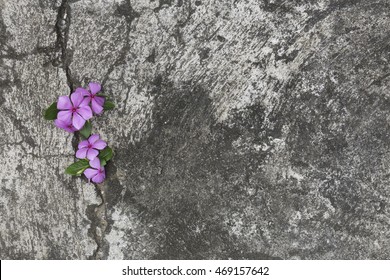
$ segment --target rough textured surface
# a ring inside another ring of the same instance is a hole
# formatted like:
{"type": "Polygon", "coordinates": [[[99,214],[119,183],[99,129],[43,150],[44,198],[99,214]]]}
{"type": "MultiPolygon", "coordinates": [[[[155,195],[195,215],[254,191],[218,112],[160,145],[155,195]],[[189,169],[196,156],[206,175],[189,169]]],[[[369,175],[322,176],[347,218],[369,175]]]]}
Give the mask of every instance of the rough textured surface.
{"type": "Polygon", "coordinates": [[[1,169],[0,208],[0,259],[263,259],[390,259],[390,140],[389,48],[390,10],[389,1],[327,0],[314,1],[248,0],[226,1],[150,0],[51,1],[47,0],[23,1],[0,0],[0,75],[0,120],[1,169]],[[101,81],[107,94],[113,97],[118,108],[93,120],[94,128],[114,148],[116,155],[108,167],[108,181],[97,187],[63,174],[64,168],[72,162],[77,138],[57,129],[41,117],[41,111],[60,95],[68,94],[76,87],[86,85],[90,80],[101,81]]]}

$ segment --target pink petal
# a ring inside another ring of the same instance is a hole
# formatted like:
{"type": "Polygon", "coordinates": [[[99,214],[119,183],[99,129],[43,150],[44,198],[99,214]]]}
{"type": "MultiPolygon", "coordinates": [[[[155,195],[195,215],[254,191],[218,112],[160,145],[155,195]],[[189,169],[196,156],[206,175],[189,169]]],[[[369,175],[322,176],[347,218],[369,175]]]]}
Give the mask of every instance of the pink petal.
{"type": "Polygon", "coordinates": [[[87,96],[82,100],[82,101],[79,106],[80,108],[83,107],[88,106],[89,108],[89,104],[91,100],[91,97],[87,96]]]}
{"type": "Polygon", "coordinates": [[[55,119],[57,120],[54,120],[54,124],[59,128],[64,129],[66,126],[67,128],[67,123],[59,119],[55,119]]]}
{"type": "Polygon", "coordinates": [[[72,116],[72,112],[70,111],[59,111],[57,115],[57,119],[58,119],[66,123],[71,123],[72,116]]]}
{"type": "Polygon", "coordinates": [[[82,107],[78,109],[77,108],[77,113],[82,116],[85,120],[89,120],[93,115],[92,116],[92,111],[90,107],[88,106],[84,106],[86,107],[82,107]]]}
{"type": "Polygon", "coordinates": [[[100,138],[99,134],[94,134],[90,136],[88,140],[89,142],[89,143],[93,144],[100,139],[100,138]]]}
{"type": "Polygon", "coordinates": [[[72,123],[74,127],[78,130],[80,130],[84,125],[86,121],[86,120],[77,113],[73,113],[72,123]]]}
{"type": "Polygon", "coordinates": [[[68,132],[73,133],[75,130],[73,126],[72,127],[71,123],[67,123],[59,119],[55,119],[57,120],[54,120],[55,125],[60,128],[63,129],[68,132]]]}
{"type": "Polygon", "coordinates": [[[102,113],[103,109],[103,107],[102,106],[98,104],[99,103],[95,100],[97,98],[94,98],[94,100],[93,98],[91,102],[92,106],[92,109],[95,114],[99,114],[102,113]]]}
{"type": "Polygon", "coordinates": [[[83,100],[84,98],[83,94],[80,92],[76,92],[72,93],[70,97],[74,106],[74,107],[78,107],[83,100]]]}
{"type": "Polygon", "coordinates": [[[85,140],[81,141],[78,145],[78,149],[84,148],[88,147],[89,143],[88,140],[85,140]]]}
{"type": "Polygon", "coordinates": [[[58,98],[57,105],[57,109],[62,110],[68,110],[72,109],[72,104],[68,96],[61,96],[58,98]]]}
{"type": "Polygon", "coordinates": [[[87,155],[88,148],[83,148],[79,149],[76,153],[76,157],[80,159],[82,159],[86,158],[86,153],[87,155]]]}
{"type": "Polygon", "coordinates": [[[103,173],[98,173],[97,175],[92,178],[92,182],[96,183],[100,183],[104,181],[105,177],[105,174],[103,173]]]}
{"type": "Polygon", "coordinates": [[[105,141],[101,140],[97,140],[92,146],[92,148],[100,150],[104,149],[107,145],[107,143],[105,141]]]}
{"type": "Polygon", "coordinates": [[[90,179],[98,174],[98,170],[90,168],[88,168],[84,171],[84,175],[89,179],[90,179]]]}
{"type": "Polygon", "coordinates": [[[94,98],[98,105],[103,106],[104,102],[105,102],[105,98],[100,96],[95,96],[94,98]]]}
{"type": "Polygon", "coordinates": [[[92,168],[99,169],[101,167],[100,164],[100,159],[97,157],[94,158],[94,159],[89,162],[89,163],[92,168]]]}
{"type": "Polygon", "coordinates": [[[94,159],[98,156],[99,152],[96,150],[91,148],[89,149],[88,149],[87,153],[87,157],[89,160],[93,160],[94,159]]]}
{"type": "Polygon", "coordinates": [[[65,127],[64,130],[70,133],[72,133],[76,131],[76,130],[73,126],[71,127],[67,126],[69,127],[65,127]]]}
{"type": "Polygon", "coordinates": [[[76,93],[80,93],[84,96],[89,96],[89,94],[88,90],[85,89],[81,87],[77,88],[74,92],[76,93]]]}
{"type": "Polygon", "coordinates": [[[72,126],[74,125],[69,125],[66,127],[64,127],[64,130],[70,133],[72,133],[76,131],[76,129],[72,126]]]}
{"type": "Polygon", "coordinates": [[[89,88],[91,93],[94,94],[98,94],[96,93],[100,92],[101,88],[101,85],[98,83],[91,82],[90,84],[89,82],[89,88]]]}

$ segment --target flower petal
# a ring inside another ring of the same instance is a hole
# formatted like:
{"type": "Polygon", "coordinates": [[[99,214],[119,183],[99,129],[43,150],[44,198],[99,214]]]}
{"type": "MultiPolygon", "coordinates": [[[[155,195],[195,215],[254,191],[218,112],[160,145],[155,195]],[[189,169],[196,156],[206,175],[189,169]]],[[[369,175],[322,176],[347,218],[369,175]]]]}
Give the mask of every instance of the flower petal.
{"type": "Polygon", "coordinates": [[[74,107],[78,107],[83,100],[84,98],[83,94],[80,92],[75,92],[73,93],[72,93],[70,97],[72,102],[74,106],[74,107]]]}
{"type": "Polygon", "coordinates": [[[85,89],[81,87],[77,88],[74,92],[76,93],[80,93],[84,96],[89,96],[89,94],[88,90],[85,89]]]}
{"type": "Polygon", "coordinates": [[[78,131],[72,126],[74,125],[71,125],[66,127],[65,126],[64,130],[70,133],[72,133],[76,131],[78,131]]]}
{"type": "Polygon", "coordinates": [[[78,130],[82,129],[82,128],[84,125],[86,121],[86,120],[77,113],[73,113],[72,123],[74,127],[78,130]]]}
{"type": "Polygon", "coordinates": [[[97,98],[93,98],[91,102],[92,106],[91,106],[93,111],[95,114],[99,114],[102,113],[103,109],[104,108],[100,105],[98,103],[95,99],[97,98]]]}
{"type": "Polygon", "coordinates": [[[105,177],[105,173],[99,173],[92,178],[92,182],[97,183],[102,183],[104,181],[105,177]]]}
{"type": "Polygon", "coordinates": [[[90,179],[98,174],[98,170],[90,168],[88,168],[84,171],[84,175],[89,179],[90,179]]]}
{"type": "Polygon", "coordinates": [[[79,149],[76,153],[76,157],[80,159],[82,159],[86,158],[86,153],[87,155],[88,148],[83,148],[79,149]]]}
{"type": "Polygon", "coordinates": [[[92,111],[90,107],[88,106],[84,106],[86,107],[82,107],[78,109],[77,108],[77,113],[82,116],[85,120],[89,120],[93,115],[92,116],[92,111]]]}
{"type": "Polygon", "coordinates": [[[87,153],[87,157],[89,160],[93,160],[94,159],[98,156],[99,152],[95,149],[89,148],[91,149],[88,149],[87,153]]]}
{"type": "Polygon", "coordinates": [[[97,140],[96,142],[92,144],[92,148],[99,150],[100,150],[104,149],[107,145],[107,143],[105,141],[101,140],[97,140]]]}
{"type": "Polygon", "coordinates": [[[89,143],[93,145],[94,143],[100,139],[100,135],[98,134],[95,134],[91,135],[88,139],[89,143]]]}
{"type": "Polygon", "coordinates": [[[72,117],[72,112],[70,111],[59,111],[57,115],[57,119],[58,119],[66,123],[71,123],[72,117]]]}
{"type": "Polygon", "coordinates": [[[55,125],[60,128],[63,129],[68,132],[72,133],[76,130],[75,129],[71,124],[70,122],[68,123],[67,123],[59,119],[55,119],[57,120],[54,120],[55,125]]]}
{"type": "Polygon", "coordinates": [[[64,126],[64,130],[70,133],[72,133],[76,131],[76,130],[71,123],[70,125],[69,125],[65,127],[64,126]]]}
{"type": "Polygon", "coordinates": [[[57,109],[62,110],[68,110],[72,109],[72,104],[68,96],[61,96],[58,98],[57,105],[57,109]]]}
{"type": "Polygon", "coordinates": [[[54,123],[58,128],[65,129],[63,128],[67,127],[67,123],[59,119],[55,119],[54,122],[54,123]]]}
{"type": "Polygon", "coordinates": [[[81,141],[78,145],[78,149],[84,148],[88,147],[89,143],[88,140],[85,140],[81,141]]]}
{"type": "Polygon", "coordinates": [[[101,91],[101,87],[100,83],[96,83],[93,82],[89,83],[89,87],[90,91],[92,94],[96,94],[101,91]]]}
{"type": "Polygon", "coordinates": [[[99,169],[101,167],[100,164],[100,159],[97,157],[94,158],[94,159],[89,162],[89,163],[92,168],[99,169]]]}
{"type": "Polygon", "coordinates": [[[104,102],[105,102],[105,98],[100,96],[95,96],[94,98],[98,105],[103,106],[104,102]]]}
{"type": "Polygon", "coordinates": [[[82,107],[88,106],[89,108],[89,104],[91,100],[91,97],[90,96],[86,96],[79,105],[80,109],[82,107]]]}

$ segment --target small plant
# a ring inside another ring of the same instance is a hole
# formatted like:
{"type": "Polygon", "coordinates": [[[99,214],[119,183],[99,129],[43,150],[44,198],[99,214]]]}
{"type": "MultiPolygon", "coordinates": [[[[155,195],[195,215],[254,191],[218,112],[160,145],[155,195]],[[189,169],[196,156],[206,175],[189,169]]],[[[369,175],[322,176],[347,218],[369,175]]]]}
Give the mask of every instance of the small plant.
{"type": "Polygon", "coordinates": [[[104,167],[113,155],[112,148],[108,147],[107,143],[100,138],[99,134],[91,134],[92,130],[92,126],[90,119],[103,113],[103,111],[111,110],[116,106],[104,95],[100,94],[102,86],[98,83],[90,82],[87,89],[80,87],[75,90],[70,96],[60,96],[57,101],[52,104],[45,110],[44,119],[53,121],[56,126],[70,133],[80,132],[82,140],[78,145],[78,149],[75,155],[79,160],[67,167],[65,173],[75,176],[79,176],[83,174],[91,181],[95,183],[99,183],[103,182],[106,176],[104,167]]]}

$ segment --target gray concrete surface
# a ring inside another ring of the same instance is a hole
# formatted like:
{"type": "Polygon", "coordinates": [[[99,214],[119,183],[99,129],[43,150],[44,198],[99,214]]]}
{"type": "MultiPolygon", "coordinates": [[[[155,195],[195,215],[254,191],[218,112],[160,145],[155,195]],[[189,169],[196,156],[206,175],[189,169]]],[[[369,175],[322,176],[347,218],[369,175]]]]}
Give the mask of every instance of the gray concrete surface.
{"type": "Polygon", "coordinates": [[[280,0],[196,0],[102,0],[98,1],[0,0],[1,15],[0,20],[0,146],[0,259],[390,259],[390,115],[390,45],[390,2],[386,0],[361,1],[355,0],[284,1],[280,0]],[[56,128],[41,117],[41,111],[60,95],[68,94],[78,86],[86,86],[90,80],[102,82],[106,94],[111,96],[118,108],[93,120],[94,131],[100,133],[117,153],[107,168],[108,179],[98,187],[64,174],[65,167],[74,161],[74,148],[79,138],[56,128]]]}

